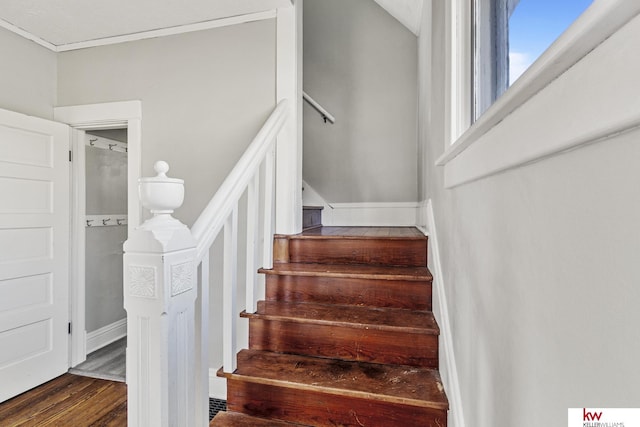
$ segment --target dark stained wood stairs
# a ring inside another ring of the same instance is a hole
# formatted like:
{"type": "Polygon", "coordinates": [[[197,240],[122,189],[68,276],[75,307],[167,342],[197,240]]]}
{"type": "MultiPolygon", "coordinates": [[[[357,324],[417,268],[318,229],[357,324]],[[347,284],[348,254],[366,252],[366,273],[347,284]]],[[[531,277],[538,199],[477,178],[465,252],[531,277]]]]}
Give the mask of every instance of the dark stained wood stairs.
{"type": "Polygon", "coordinates": [[[238,353],[238,369],[232,373],[218,372],[227,379],[227,412],[220,412],[210,426],[327,426],[380,427],[409,426],[446,427],[448,403],[438,371],[438,326],[431,311],[431,275],[427,268],[427,238],[415,228],[317,227],[294,236],[276,236],[274,244],[274,268],[259,271],[266,275],[266,301],[259,301],[256,313],[242,313],[249,321],[249,348],[238,353]]]}

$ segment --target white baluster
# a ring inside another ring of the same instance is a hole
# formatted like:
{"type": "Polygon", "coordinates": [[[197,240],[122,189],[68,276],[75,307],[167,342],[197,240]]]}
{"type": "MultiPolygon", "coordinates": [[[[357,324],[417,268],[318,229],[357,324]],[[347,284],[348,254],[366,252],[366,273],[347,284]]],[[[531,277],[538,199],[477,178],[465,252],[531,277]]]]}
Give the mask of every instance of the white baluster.
{"type": "Polygon", "coordinates": [[[127,312],[128,341],[127,346],[128,421],[129,427],[195,426],[195,403],[194,338],[195,302],[197,294],[195,256],[196,241],[187,227],[171,216],[172,211],[182,205],[184,194],[183,180],[167,178],[168,165],[164,162],[157,162],[155,166],[157,177],[140,179],[139,190],[141,200],[144,206],[151,210],[154,216],[132,231],[124,247],[124,305],[127,312]]]}
{"type": "Polygon", "coordinates": [[[196,426],[208,426],[209,422],[209,317],[209,301],[210,289],[209,274],[210,249],[205,254],[198,270],[198,291],[199,299],[196,305],[196,336],[195,340],[196,380],[196,426]]]}
{"type": "Polygon", "coordinates": [[[275,148],[268,150],[265,159],[265,168],[264,172],[265,176],[264,195],[263,248],[263,268],[270,269],[273,265],[273,240],[274,218],[275,194],[275,148]]]}
{"type": "Polygon", "coordinates": [[[236,310],[237,302],[237,240],[238,206],[236,202],[232,212],[227,219],[224,226],[224,254],[223,277],[223,363],[224,371],[228,373],[235,372],[236,366],[237,336],[236,338],[237,328],[236,310]]]}
{"type": "Polygon", "coordinates": [[[246,311],[253,313],[257,310],[257,302],[256,293],[258,274],[257,275],[258,247],[259,219],[260,204],[259,203],[260,199],[259,186],[260,186],[259,173],[256,173],[248,185],[247,194],[248,199],[247,206],[247,235],[246,278],[246,311]]]}

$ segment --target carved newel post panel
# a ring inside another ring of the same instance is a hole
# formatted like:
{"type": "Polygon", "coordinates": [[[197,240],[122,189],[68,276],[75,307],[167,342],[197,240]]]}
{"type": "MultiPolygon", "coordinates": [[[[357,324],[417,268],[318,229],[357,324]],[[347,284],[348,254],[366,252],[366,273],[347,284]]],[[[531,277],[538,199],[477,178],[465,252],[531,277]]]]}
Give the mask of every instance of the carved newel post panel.
{"type": "Polygon", "coordinates": [[[184,196],[183,180],[166,177],[169,166],[160,160],[154,166],[157,176],[139,179],[139,193],[143,204],[154,215],[133,231],[124,246],[124,305],[127,312],[128,337],[127,352],[128,421],[129,427],[186,427],[195,425],[195,362],[194,339],[195,300],[197,295],[195,255],[196,242],[188,228],[170,214],[182,205],[184,196]]]}

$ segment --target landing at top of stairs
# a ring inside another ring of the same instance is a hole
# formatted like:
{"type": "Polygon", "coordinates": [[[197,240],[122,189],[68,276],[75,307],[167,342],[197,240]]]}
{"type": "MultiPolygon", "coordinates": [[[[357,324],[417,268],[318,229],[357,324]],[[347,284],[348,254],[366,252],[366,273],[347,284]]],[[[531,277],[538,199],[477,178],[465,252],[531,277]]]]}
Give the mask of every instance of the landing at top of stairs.
{"type": "Polygon", "coordinates": [[[295,236],[297,238],[315,238],[319,237],[326,238],[332,237],[333,238],[382,238],[415,239],[423,240],[427,237],[415,227],[355,227],[333,226],[325,226],[307,231],[295,236]]]}

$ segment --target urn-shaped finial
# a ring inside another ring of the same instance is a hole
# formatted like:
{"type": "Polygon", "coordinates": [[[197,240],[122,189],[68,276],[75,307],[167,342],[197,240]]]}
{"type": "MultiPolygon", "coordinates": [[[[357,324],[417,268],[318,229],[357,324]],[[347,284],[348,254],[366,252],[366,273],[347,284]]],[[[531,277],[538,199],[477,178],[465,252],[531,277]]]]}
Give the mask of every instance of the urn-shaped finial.
{"type": "Polygon", "coordinates": [[[163,161],[157,161],[154,165],[154,169],[157,174],[155,177],[145,177],[139,179],[139,195],[142,203],[145,208],[149,209],[154,216],[150,221],[157,224],[166,221],[172,221],[171,213],[182,205],[184,198],[184,180],[175,178],[169,178],[166,174],[169,170],[169,166],[167,162],[163,161]]]}

